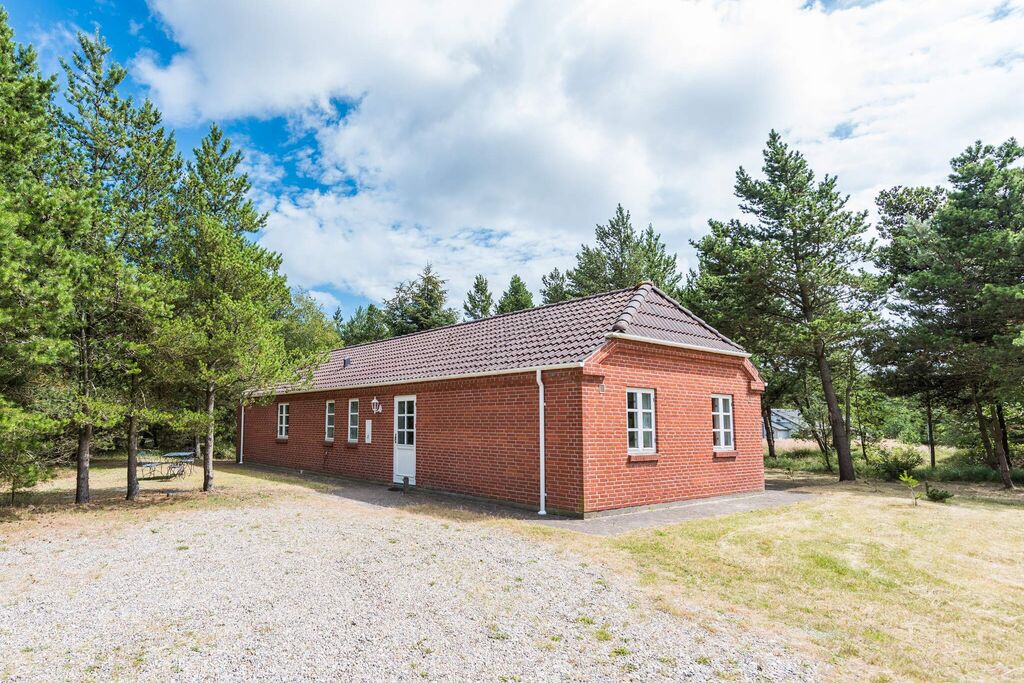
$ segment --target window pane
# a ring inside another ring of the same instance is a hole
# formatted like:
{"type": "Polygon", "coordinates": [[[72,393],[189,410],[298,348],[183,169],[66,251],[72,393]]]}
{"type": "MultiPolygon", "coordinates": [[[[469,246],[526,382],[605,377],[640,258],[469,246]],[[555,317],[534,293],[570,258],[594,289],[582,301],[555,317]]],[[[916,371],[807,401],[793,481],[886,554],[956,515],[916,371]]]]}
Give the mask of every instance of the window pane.
{"type": "Polygon", "coordinates": [[[637,448],[637,439],[638,435],[636,431],[628,431],[628,447],[633,449],[637,448]]]}
{"type": "Polygon", "coordinates": [[[721,432],[717,431],[717,430],[713,432],[713,446],[717,447],[721,446],[721,432]]]}
{"type": "Polygon", "coordinates": [[[650,430],[653,426],[653,413],[647,412],[642,413],[642,425],[645,430],[650,430]]]}
{"type": "Polygon", "coordinates": [[[636,409],[636,392],[627,392],[627,409],[632,410],[636,409]]]}
{"type": "Polygon", "coordinates": [[[407,442],[406,440],[407,445],[414,445],[414,433],[412,432],[407,432],[407,442]]]}
{"type": "Polygon", "coordinates": [[[716,397],[712,397],[712,410],[714,414],[720,412],[720,400],[716,397]]]}
{"type": "Polygon", "coordinates": [[[713,426],[713,430],[718,431],[721,427],[720,416],[717,414],[713,414],[712,417],[713,426]]]}
{"type": "Polygon", "coordinates": [[[649,449],[653,447],[653,432],[645,431],[643,434],[643,448],[649,449]]]}
{"type": "Polygon", "coordinates": [[[652,402],[653,394],[645,392],[641,394],[642,403],[642,407],[646,410],[650,410],[652,407],[652,402]]]}
{"type": "Polygon", "coordinates": [[[731,432],[726,432],[724,436],[725,444],[726,447],[731,447],[732,445],[732,436],[731,432]]]}
{"type": "Polygon", "coordinates": [[[414,430],[414,416],[411,414],[406,417],[406,428],[410,430],[414,430]]]}
{"type": "Polygon", "coordinates": [[[406,426],[406,419],[404,415],[400,415],[398,418],[397,427],[400,430],[405,430],[406,426]]]}
{"type": "Polygon", "coordinates": [[[635,412],[627,412],[627,429],[636,429],[637,425],[637,421],[636,418],[637,416],[635,412]]]}

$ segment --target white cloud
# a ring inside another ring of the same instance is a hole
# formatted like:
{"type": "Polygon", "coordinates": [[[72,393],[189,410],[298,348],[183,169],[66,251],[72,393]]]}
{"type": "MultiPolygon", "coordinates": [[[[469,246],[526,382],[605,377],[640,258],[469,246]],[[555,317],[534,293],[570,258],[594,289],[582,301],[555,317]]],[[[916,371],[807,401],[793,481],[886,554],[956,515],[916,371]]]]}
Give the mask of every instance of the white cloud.
{"type": "MultiPolygon", "coordinates": [[[[359,194],[317,190],[270,196],[271,218],[263,243],[284,254],[285,269],[296,283],[310,287],[331,286],[376,298],[432,260],[459,298],[479,271],[499,290],[516,271],[534,287],[551,266],[568,266],[576,249],[621,201],[633,213],[635,225],[653,222],[684,261],[693,253],[686,241],[704,232],[707,218],[734,215],[733,175],[738,164],[757,169],[768,129],[782,129],[821,172],[837,173],[857,208],[867,209],[881,186],[942,182],[949,159],[977,137],[995,142],[1024,131],[1019,97],[1024,90],[1024,7],[993,0],[951,3],[892,1],[805,8],[803,0],[710,2],[444,3],[263,3],[153,0],[152,6],[183,50],[166,62],[144,52],[133,63],[135,77],[147,84],[170,118],[180,122],[282,114],[315,134],[306,165],[329,188],[348,175],[358,183],[359,194]],[[338,97],[359,103],[344,120],[324,115],[338,97]],[[849,135],[844,140],[829,136],[840,124],[849,135]]],[[[273,173],[274,164],[257,155],[255,167],[273,173]]]]}
{"type": "Polygon", "coordinates": [[[341,302],[333,295],[329,292],[313,290],[308,290],[310,295],[327,315],[331,315],[339,307],[341,302]]]}

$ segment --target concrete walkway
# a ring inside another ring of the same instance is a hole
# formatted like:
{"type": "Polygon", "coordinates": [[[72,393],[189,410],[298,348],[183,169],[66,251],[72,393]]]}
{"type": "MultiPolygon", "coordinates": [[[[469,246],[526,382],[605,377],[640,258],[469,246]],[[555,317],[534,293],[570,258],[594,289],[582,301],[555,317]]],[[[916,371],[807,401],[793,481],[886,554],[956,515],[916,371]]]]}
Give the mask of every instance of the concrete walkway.
{"type": "Polygon", "coordinates": [[[402,509],[427,504],[433,504],[491,516],[516,519],[584,533],[605,536],[616,535],[642,529],[669,525],[693,519],[706,518],[788,505],[810,498],[813,494],[786,491],[775,481],[767,482],[767,491],[689,500],[622,512],[612,511],[585,519],[569,518],[552,515],[541,517],[535,511],[498,502],[415,489],[406,494],[391,490],[385,485],[315,473],[254,465],[237,466],[233,464],[219,465],[242,474],[247,470],[257,471],[272,471],[330,484],[331,488],[327,493],[374,507],[402,509]]]}
{"type": "Polygon", "coordinates": [[[813,494],[774,490],[761,492],[737,494],[684,501],[655,507],[619,513],[613,512],[585,519],[551,518],[538,518],[537,522],[546,525],[594,535],[610,536],[648,528],[663,526],[694,519],[713,517],[776,507],[794,503],[810,498],[813,494]]]}

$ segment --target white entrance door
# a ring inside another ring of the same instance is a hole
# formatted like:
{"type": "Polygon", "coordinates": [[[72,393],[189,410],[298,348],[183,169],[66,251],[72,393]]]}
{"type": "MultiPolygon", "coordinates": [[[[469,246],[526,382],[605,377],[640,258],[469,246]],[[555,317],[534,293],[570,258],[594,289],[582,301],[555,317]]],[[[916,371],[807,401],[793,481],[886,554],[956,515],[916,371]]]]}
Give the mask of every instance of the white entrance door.
{"type": "Polygon", "coordinates": [[[393,482],[402,483],[404,477],[408,477],[410,486],[415,484],[415,445],[416,399],[414,395],[396,397],[394,407],[394,440],[393,463],[393,482]]]}

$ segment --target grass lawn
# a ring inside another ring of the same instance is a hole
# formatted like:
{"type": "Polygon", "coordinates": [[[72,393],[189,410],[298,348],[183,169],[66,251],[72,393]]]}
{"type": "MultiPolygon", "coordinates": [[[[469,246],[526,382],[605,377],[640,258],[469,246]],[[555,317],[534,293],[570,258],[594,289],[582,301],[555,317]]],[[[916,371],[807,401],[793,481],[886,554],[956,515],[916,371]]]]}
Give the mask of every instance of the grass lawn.
{"type": "MultiPolygon", "coordinates": [[[[821,495],[787,507],[700,520],[608,538],[590,536],[513,519],[477,514],[458,505],[418,504],[400,513],[439,516],[466,524],[492,525],[495,533],[521,533],[607,566],[652,595],[664,611],[712,625],[708,614],[740,616],[740,627],[771,633],[805,654],[827,663],[826,675],[843,680],[1024,680],[1024,640],[1020,636],[1024,607],[1024,492],[1008,493],[991,484],[942,484],[956,495],[948,505],[921,501],[916,508],[900,485],[871,482],[839,485],[826,475],[774,471],[767,476],[795,489],[821,495]]],[[[143,522],[152,517],[202,507],[265,505],[284,496],[309,496],[324,489],[345,495],[337,480],[260,472],[218,463],[215,494],[200,494],[201,471],[179,480],[143,480],[141,501],[133,504],[123,501],[124,471],[122,463],[98,462],[92,471],[93,503],[83,510],[72,507],[74,474],[70,469],[28,494],[15,509],[0,507],[0,543],[16,543],[23,534],[38,536],[80,524],[98,527],[143,522]]]]}
{"type": "Polygon", "coordinates": [[[857,680],[1007,680],[1024,678],[1024,641],[1018,637],[1024,612],[1024,498],[985,485],[947,486],[959,495],[946,505],[922,501],[914,508],[905,490],[891,484],[837,484],[830,478],[807,474],[793,475],[769,474],[822,495],[812,500],[783,508],[691,522],[617,538],[609,543],[649,588],[683,611],[693,603],[747,615],[765,628],[790,633],[831,664],[835,678],[857,680]]]}

